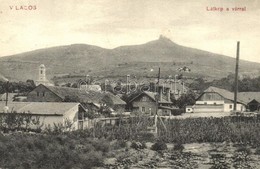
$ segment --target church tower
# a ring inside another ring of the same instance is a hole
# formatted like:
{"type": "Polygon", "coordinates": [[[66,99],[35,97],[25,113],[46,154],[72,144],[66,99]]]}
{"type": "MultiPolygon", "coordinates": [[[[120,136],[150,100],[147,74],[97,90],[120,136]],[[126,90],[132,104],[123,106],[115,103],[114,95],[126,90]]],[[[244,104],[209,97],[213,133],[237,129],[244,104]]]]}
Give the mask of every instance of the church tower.
{"type": "Polygon", "coordinates": [[[39,77],[38,81],[46,81],[46,73],[45,75],[46,71],[44,64],[41,64],[39,68],[39,77]]]}
{"type": "Polygon", "coordinates": [[[46,69],[44,65],[45,64],[42,64],[39,66],[38,79],[36,82],[36,86],[39,86],[37,85],[42,84],[48,86],[53,86],[53,84],[52,84],[47,80],[46,75],[46,69]]]}

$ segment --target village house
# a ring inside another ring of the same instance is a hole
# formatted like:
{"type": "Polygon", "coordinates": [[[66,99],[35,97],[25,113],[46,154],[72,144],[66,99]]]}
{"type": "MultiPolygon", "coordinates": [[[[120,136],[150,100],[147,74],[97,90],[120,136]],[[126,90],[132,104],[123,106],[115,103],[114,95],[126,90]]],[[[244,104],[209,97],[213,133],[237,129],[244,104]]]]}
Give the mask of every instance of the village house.
{"type": "Polygon", "coordinates": [[[247,105],[246,107],[249,111],[253,112],[254,111],[259,111],[260,109],[260,92],[240,92],[238,93],[238,97],[240,100],[244,100],[242,101],[248,104],[247,105]]]}
{"type": "MultiPolygon", "coordinates": [[[[210,87],[204,91],[196,100],[196,102],[194,106],[193,107],[193,111],[194,113],[203,112],[209,112],[207,113],[214,112],[229,112],[233,111],[234,107],[234,93],[230,92],[226,90],[215,87],[210,87]]],[[[242,112],[246,110],[246,107],[247,103],[242,100],[238,97],[237,104],[237,110],[242,112]]]]}
{"type": "Polygon", "coordinates": [[[83,127],[84,115],[87,110],[79,103],[75,103],[55,102],[11,102],[13,103],[8,103],[8,106],[4,106],[6,105],[0,103],[1,111],[0,110],[1,115],[5,115],[7,113],[15,112],[19,114],[28,114],[32,116],[32,117],[36,117],[39,121],[39,125],[43,129],[47,127],[53,128],[55,124],[56,125],[61,125],[66,126],[73,130],[83,129],[83,127]],[[5,108],[8,107],[8,109],[5,108]]]}
{"type": "Polygon", "coordinates": [[[170,88],[163,88],[161,85],[158,90],[159,90],[159,93],[158,94],[154,92],[149,92],[145,91],[139,94],[134,97],[128,102],[130,106],[131,111],[134,113],[140,113],[150,115],[155,115],[157,110],[159,115],[171,115],[171,111],[175,109],[172,107],[172,103],[170,99],[170,88]]]}
{"type": "Polygon", "coordinates": [[[126,103],[117,96],[116,96],[109,92],[88,91],[82,90],[78,88],[60,87],[56,86],[47,86],[40,84],[32,91],[28,94],[27,99],[30,102],[72,102],[87,103],[102,104],[108,106],[112,108],[114,112],[118,113],[122,113],[125,111],[125,107],[126,103]]]}

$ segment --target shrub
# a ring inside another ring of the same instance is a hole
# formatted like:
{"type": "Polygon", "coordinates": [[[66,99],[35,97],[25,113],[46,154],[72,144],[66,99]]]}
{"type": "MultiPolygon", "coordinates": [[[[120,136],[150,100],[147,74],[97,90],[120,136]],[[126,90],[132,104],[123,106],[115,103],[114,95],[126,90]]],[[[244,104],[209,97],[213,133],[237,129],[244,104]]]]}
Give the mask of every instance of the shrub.
{"type": "Polygon", "coordinates": [[[258,147],[257,146],[255,153],[256,155],[260,155],[260,148],[258,147]]]}
{"type": "Polygon", "coordinates": [[[151,149],[155,151],[160,151],[168,149],[167,148],[167,146],[165,142],[161,141],[157,141],[156,143],[152,145],[151,149]]]}
{"type": "Polygon", "coordinates": [[[115,150],[123,148],[126,148],[127,146],[127,142],[124,140],[118,140],[112,144],[113,149],[115,150]]]}
{"type": "Polygon", "coordinates": [[[184,150],[184,146],[182,144],[178,143],[174,145],[173,149],[174,151],[178,151],[182,152],[184,150]]]}
{"type": "Polygon", "coordinates": [[[130,147],[137,150],[142,149],[148,148],[147,147],[145,143],[137,142],[132,142],[131,146],[130,147]]]}

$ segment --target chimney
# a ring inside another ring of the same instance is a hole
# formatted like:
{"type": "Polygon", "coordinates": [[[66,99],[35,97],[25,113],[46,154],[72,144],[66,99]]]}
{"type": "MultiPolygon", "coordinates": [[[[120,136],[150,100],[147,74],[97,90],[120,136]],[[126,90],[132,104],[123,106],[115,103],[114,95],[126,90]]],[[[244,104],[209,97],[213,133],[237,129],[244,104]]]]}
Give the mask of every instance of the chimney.
{"type": "Polygon", "coordinates": [[[171,101],[170,96],[170,88],[166,88],[166,91],[167,101],[171,102],[169,101],[171,101]]]}
{"type": "Polygon", "coordinates": [[[162,101],[162,97],[163,91],[162,92],[163,88],[162,86],[158,86],[159,94],[159,100],[157,101],[162,101]]]}

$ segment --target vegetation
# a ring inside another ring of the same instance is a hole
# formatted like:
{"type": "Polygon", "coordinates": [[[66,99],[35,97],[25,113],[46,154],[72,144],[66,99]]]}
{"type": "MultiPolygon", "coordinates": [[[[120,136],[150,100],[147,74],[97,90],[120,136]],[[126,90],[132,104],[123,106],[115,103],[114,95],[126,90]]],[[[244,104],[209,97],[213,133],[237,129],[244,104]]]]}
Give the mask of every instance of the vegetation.
{"type": "Polygon", "coordinates": [[[41,132],[41,127],[44,125],[42,124],[41,124],[38,117],[34,117],[31,115],[27,113],[17,113],[16,111],[12,111],[9,113],[3,114],[0,114],[0,131],[6,133],[14,131],[26,131],[41,132]]]}
{"type": "MultiPolygon", "coordinates": [[[[259,135],[260,125],[260,117],[223,117],[221,118],[196,118],[178,119],[164,120],[164,124],[166,125],[167,130],[166,132],[164,128],[160,121],[158,121],[158,139],[164,140],[165,142],[172,143],[183,144],[187,143],[218,142],[228,142],[249,144],[257,146],[260,145],[259,135]]],[[[147,138],[144,133],[147,132],[147,127],[152,126],[154,122],[152,118],[144,117],[138,117],[134,118],[130,118],[129,120],[121,119],[120,125],[110,126],[102,126],[101,124],[97,124],[94,129],[87,130],[91,133],[95,131],[95,137],[100,138],[104,137],[111,140],[117,139],[122,140],[130,140],[143,141],[143,138],[147,138]]],[[[155,137],[154,139],[149,141],[155,141],[155,137]]]]}
{"type": "MultiPolygon", "coordinates": [[[[207,82],[202,78],[195,79],[188,87],[199,90],[201,92],[203,91],[210,86],[213,86],[221,88],[228,90],[232,92],[235,88],[234,87],[235,75],[233,74],[231,74],[226,77],[216,80],[210,81],[212,82],[207,82]]],[[[241,92],[256,91],[260,91],[260,76],[256,77],[253,78],[249,76],[245,76],[245,77],[238,79],[238,91],[241,92]]]]}
{"type": "Polygon", "coordinates": [[[161,140],[158,141],[152,145],[151,149],[155,151],[160,151],[168,149],[167,148],[167,147],[166,143],[161,140]]]}
{"type": "Polygon", "coordinates": [[[47,129],[40,133],[16,132],[21,121],[15,112],[8,117],[2,118],[0,131],[4,131],[5,128],[12,129],[8,134],[0,134],[0,166],[3,168],[89,168],[97,166],[104,166],[104,158],[111,157],[116,157],[118,165],[130,166],[135,164],[147,157],[150,149],[155,151],[152,152],[162,157],[158,158],[153,158],[153,155],[148,157],[159,161],[152,161],[143,163],[143,165],[152,164],[154,165],[160,163],[161,158],[168,159],[171,166],[178,166],[184,168],[196,168],[197,164],[195,155],[190,152],[185,151],[184,143],[193,143],[208,142],[212,143],[223,142],[238,144],[235,151],[230,152],[232,156],[227,156],[225,153],[214,150],[209,153],[211,162],[211,168],[225,168],[232,166],[236,168],[251,168],[252,151],[248,146],[256,147],[255,154],[259,154],[260,141],[259,138],[260,118],[256,117],[237,117],[178,119],[164,120],[167,130],[167,132],[158,120],[158,137],[149,137],[153,135],[146,132],[147,126],[153,126],[153,119],[146,117],[138,117],[127,119],[122,119],[114,126],[108,126],[97,123],[94,128],[90,129],[69,132],[65,132],[61,127],[57,125],[54,130],[47,129]],[[175,143],[174,147],[170,150],[168,150],[166,143],[175,143]],[[111,151],[119,151],[124,148],[123,154],[117,155],[117,153],[111,154],[111,151]],[[155,142],[151,147],[147,147],[145,142],[155,142]],[[126,140],[130,141],[133,143],[128,146],[126,140]]]}
{"type": "Polygon", "coordinates": [[[1,168],[66,168],[91,168],[95,166],[102,166],[103,159],[110,148],[109,142],[103,139],[97,140],[85,137],[82,133],[76,132],[71,133],[65,133],[56,135],[52,134],[46,135],[39,134],[31,136],[30,134],[24,133],[19,134],[19,133],[7,135],[0,135],[0,164],[1,168]]]}
{"type": "Polygon", "coordinates": [[[18,82],[9,82],[8,87],[7,84],[8,83],[0,81],[0,94],[2,94],[6,92],[7,91],[11,93],[18,93],[23,94],[23,93],[25,94],[31,91],[36,87],[34,81],[29,79],[25,82],[20,81],[18,82]]]}
{"type": "Polygon", "coordinates": [[[182,109],[189,105],[194,105],[195,103],[196,97],[195,93],[194,93],[190,91],[190,92],[185,93],[187,94],[180,95],[182,96],[177,99],[175,99],[174,95],[171,95],[171,100],[173,103],[173,105],[181,109],[182,109]]]}
{"type": "Polygon", "coordinates": [[[146,144],[141,142],[134,142],[136,141],[132,142],[131,147],[132,148],[138,150],[142,149],[147,148],[146,144]]]}

